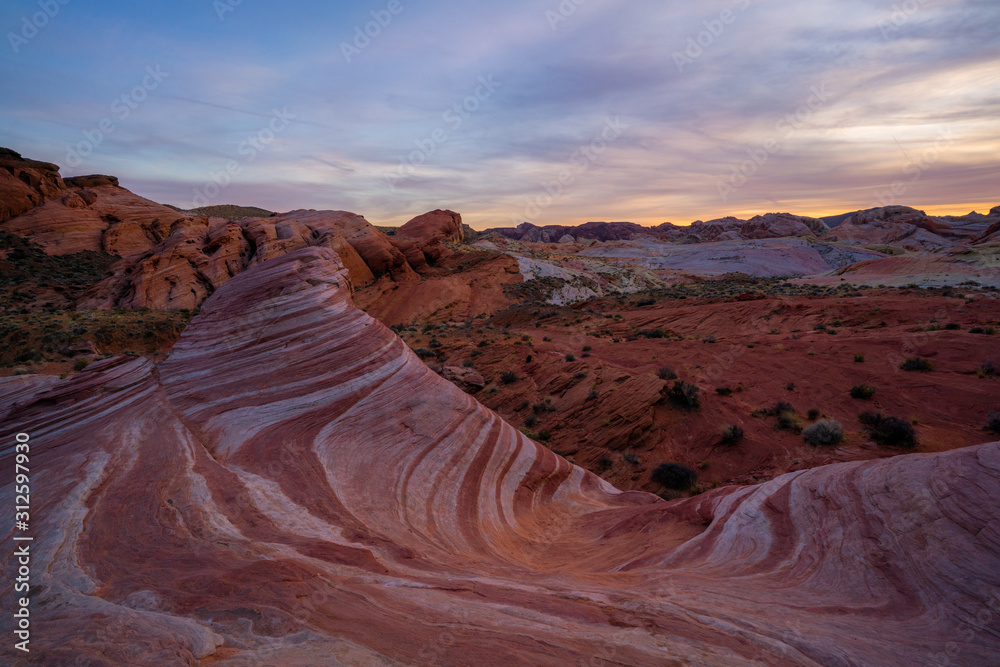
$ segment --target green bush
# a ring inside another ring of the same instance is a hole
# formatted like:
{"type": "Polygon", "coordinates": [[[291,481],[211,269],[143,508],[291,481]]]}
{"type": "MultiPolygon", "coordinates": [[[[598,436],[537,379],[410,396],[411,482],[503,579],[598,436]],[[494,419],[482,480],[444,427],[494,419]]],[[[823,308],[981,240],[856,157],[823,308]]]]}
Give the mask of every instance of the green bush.
{"type": "Polygon", "coordinates": [[[73,366],[73,371],[81,371],[85,369],[89,365],[89,361],[86,359],[78,359],[73,366]]]}

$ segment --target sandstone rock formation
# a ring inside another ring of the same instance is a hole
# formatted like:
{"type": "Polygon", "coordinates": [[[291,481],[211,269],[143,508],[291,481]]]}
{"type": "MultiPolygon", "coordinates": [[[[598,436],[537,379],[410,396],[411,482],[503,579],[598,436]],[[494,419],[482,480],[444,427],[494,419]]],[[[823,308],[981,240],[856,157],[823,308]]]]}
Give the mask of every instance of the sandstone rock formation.
{"type": "Polygon", "coordinates": [[[396,231],[393,242],[404,254],[411,265],[419,272],[424,273],[427,266],[437,264],[450,252],[444,244],[464,241],[465,234],[460,215],[452,211],[438,209],[413,218],[396,231]]]}
{"type": "Polygon", "coordinates": [[[540,227],[527,222],[523,222],[515,228],[495,228],[485,230],[482,234],[496,233],[515,240],[529,242],[553,243],[557,242],[566,235],[571,235],[575,240],[588,239],[603,241],[632,239],[638,235],[652,235],[652,229],[630,222],[589,222],[578,226],[552,225],[540,227]]]}
{"type": "Polygon", "coordinates": [[[17,152],[0,147],[0,223],[27,212],[43,203],[47,198],[58,196],[66,187],[60,175],[58,166],[50,163],[24,159],[17,152]]]}
{"type": "Polygon", "coordinates": [[[913,252],[931,251],[965,243],[976,242],[977,237],[982,236],[990,225],[1000,220],[996,206],[987,216],[971,213],[966,216],[928,216],[922,211],[903,206],[888,206],[880,208],[859,211],[849,216],[825,237],[829,240],[858,245],[885,244],[897,246],[913,252]]]}
{"type": "MultiPolygon", "coordinates": [[[[162,364],[120,357],[101,361],[65,381],[33,376],[0,379],[0,463],[13,470],[15,432],[31,434],[32,498],[32,627],[40,628],[26,657],[4,643],[0,656],[40,664],[189,664],[208,657],[216,664],[576,664],[582,661],[637,665],[916,665],[939,659],[961,664],[989,664],[1000,650],[1000,505],[1000,444],[799,471],[755,487],[723,488],[673,503],[639,492],[622,493],[528,439],[422,364],[389,330],[351,305],[347,268],[329,247],[308,247],[277,257],[236,276],[214,294],[162,364]]],[[[11,579],[0,588],[5,610],[15,606],[11,579]]],[[[0,500],[12,508],[14,487],[0,486],[0,500]]],[[[14,566],[10,548],[0,555],[6,572],[14,566]]],[[[12,615],[3,613],[0,628],[10,637],[12,615]]]]}

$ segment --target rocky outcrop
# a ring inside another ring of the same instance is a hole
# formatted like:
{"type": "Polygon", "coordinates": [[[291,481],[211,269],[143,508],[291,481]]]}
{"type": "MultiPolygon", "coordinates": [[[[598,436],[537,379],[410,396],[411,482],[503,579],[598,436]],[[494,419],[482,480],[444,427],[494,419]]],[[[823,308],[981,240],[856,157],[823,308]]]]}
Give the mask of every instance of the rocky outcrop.
{"type": "Polygon", "coordinates": [[[826,236],[828,240],[857,245],[885,244],[900,247],[912,252],[933,251],[957,245],[976,242],[988,227],[999,219],[993,212],[986,216],[974,212],[964,216],[928,216],[922,211],[903,206],[889,206],[856,212],[849,216],[826,236]]]}
{"type": "Polygon", "coordinates": [[[426,272],[427,266],[437,264],[451,253],[444,244],[462,242],[465,238],[464,228],[460,215],[452,211],[438,209],[413,218],[397,230],[392,241],[406,257],[412,267],[421,273],[426,272]]]}
{"type": "MultiPolygon", "coordinates": [[[[1000,648],[993,626],[1000,610],[1000,505],[1000,444],[825,467],[784,475],[759,486],[720,489],[673,503],[639,492],[623,493],[530,440],[423,365],[390,330],[352,306],[346,268],[331,248],[311,247],[285,254],[234,277],[210,298],[163,363],[126,357],[99,361],[66,381],[32,376],[0,379],[0,464],[14,469],[14,433],[30,433],[30,463],[38,481],[32,489],[32,628],[32,658],[44,663],[191,664],[208,657],[216,664],[574,664],[595,659],[611,664],[786,665],[914,665],[936,660],[988,665],[1000,648]]],[[[0,584],[4,610],[18,605],[11,577],[0,584]]],[[[1,486],[0,500],[13,507],[14,485],[1,486]]],[[[13,548],[0,555],[7,571],[14,566],[13,548]]],[[[13,663],[16,650],[6,641],[0,654],[13,663]]],[[[12,545],[13,529],[8,523],[2,538],[12,545]]]]}
{"type": "Polygon", "coordinates": [[[118,254],[126,258],[138,256],[150,250],[169,235],[173,224],[185,217],[168,207],[152,202],[112,183],[65,190],[26,213],[7,221],[2,227],[6,231],[29,238],[43,247],[49,255],[62,255],[88,250],[118,254]]]}
{"type": "Polygon", "coordinates": [[[19,153],[9,149],[0,147],[0,223],[27,212],[45,202],[47,198],[59,196],[66,187],[60,175],[58,165],[22,158],[19,153]]]}
{"type": "Polygon", "coordinates": [[[164,239],[137,257],[133,255],[113,267],[112,274],[90,290],[81,304],[80,308],[112,308],[194,309],[231,278],[249,267],[306,247],[326,247],[336,252],[343,262],[354,285],[360,287],[373,283],[379,276],[386,275],[397,281],[415,280],[416,275],[403,256],[382,233],[360,216],[349,212],[300,210],[284,214],[236,222],[202,216],[178,219],[168,229],[160,231],[164,239]]]}

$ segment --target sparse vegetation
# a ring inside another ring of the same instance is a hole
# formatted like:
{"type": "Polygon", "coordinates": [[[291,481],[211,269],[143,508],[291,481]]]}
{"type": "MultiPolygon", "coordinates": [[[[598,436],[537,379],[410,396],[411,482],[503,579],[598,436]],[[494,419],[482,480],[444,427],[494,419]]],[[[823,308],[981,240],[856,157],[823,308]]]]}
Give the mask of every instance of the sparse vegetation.
{"type": "Polygon", "coordinates": [[[841,425],[837,420],[831,419],[817,421],[817,422],[803,429],[802,434],[805,441],[810,444],[816,446],[826,446],[838,444],[843,440],[843,430],[841,425]]]}
{"type": "Polygon", "coordinates": [[[734,424],[723,428],[720,444],[730,446],[734,445],[745,437],[744,430],[738,425],[734,424]]]}
{"type": "Polygon", "coordinates": [[[656,373],[659,378],[663,380],[673,380],[677,379],[677,375],[670,367],[665,365],[659,368],[656,373]]]}
{"type": "Polygon", "coordinates": [[[668,398],[675,406],[690,410],[694,410],[700,407],[699,388],[683,381],[677,380],[668,392],[668,398]]]}
{"type": "Polygon", "coordinates": [[[910,422],[900,418],[891,416],[886,416],[881,413],[864,412],[859,415],[859,422],[863,424],[873,440],[885,446],[912,448],[917,444],[915,430],[910,422]]]}
{"type": "Polygon", "coordinates": [[[515,383],[520,379],[516,372],[512,370],[508,370],[501,374],[500,379],[501,383],[507,385],[515,383]]]}
{"type": "Polygon", "coordinates": [[[857,363],[861,363],[865,362],[866,358],[864,354],[855,354],[854,357],[854,362],[857,363]]]}
{"type": "Polygon", "coordinates": [[[987,422],[986,420],[985,430],[1000,434],[1000,412],[996,411],[990,411],[987,416],[987,422]]]}
{"type": "Polygon", "coordinates": [[[652,481],[662,486],[667,489],[679,491],[687,491],[693,488],[697,481],[697,473],[691,468],[679,463],[670,462],[661,464],[652,472],[652,481]]]}
{"type": "Polygon", "coordinates": [[[855,385],[850,391],[851,398],[866,400],[872,399],[876,392],[876,388],[869,385],[855,385]]]}
{"type": "Polygon", "coordinates": [[[571,354],[567,354],[565,357],[565,361],[568,362],[574,362],[577,360],[576,359],[575,355],[571,354]]]}
{"type": "Polygon", "coordinates": [[[421,359],[425,359],[436,356],[433,351],[425,347],[419,347],[414,349],[414,353],[421,359]]]}
{"type": "Polygon", "coordinates": [[[906,359],[900,366],[900,370],[915,372],[927,372],[932,371],[934,367],[933,363],[928,360],[916,357],[906,359]]]}
{"type": "Polygon", "coordinates": [[[722,386],[715,389],[716,393],[721,396],[730,396],[733,392],[733,388],[726,386],[722,386]]]}

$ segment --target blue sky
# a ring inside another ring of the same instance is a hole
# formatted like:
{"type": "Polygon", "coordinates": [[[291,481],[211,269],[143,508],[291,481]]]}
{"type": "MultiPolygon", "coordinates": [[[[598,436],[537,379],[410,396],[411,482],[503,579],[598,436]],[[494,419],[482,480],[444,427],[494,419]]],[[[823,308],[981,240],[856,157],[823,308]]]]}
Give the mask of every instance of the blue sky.
{"type": "Polygon", "coordinates": [[[238,203],[274,209],[325,208],[356,211],[376,224],[395,224],[435,207],[456,209],[474,227],[621,220],[650,224],[779,211],[818,215],[895,202],[955,214],[1000,204],[1000,5],[994,0],[852,0],[806,3],[778,0],[699,2],[563,0],[490,3],[389,0],[350,3],[183,0],[172,2],[88,2],[81,0],[5,1],[1,10],[0,144],[62,166],[64,175],[111,173],[137,194],[175,205],[238,203]]]}

